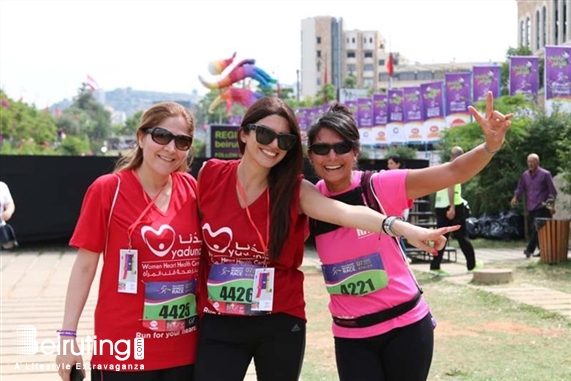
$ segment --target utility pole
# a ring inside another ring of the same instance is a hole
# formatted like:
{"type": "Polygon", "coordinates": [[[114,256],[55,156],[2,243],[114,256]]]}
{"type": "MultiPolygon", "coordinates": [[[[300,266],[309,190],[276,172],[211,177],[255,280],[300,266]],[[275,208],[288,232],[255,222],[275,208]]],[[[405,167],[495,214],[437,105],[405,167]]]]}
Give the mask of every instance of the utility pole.
{"type": "Polygon", "coordinates": [[[296,70],[297,80],[296,84],[297,86],[297,92],[296,90],[297,96],[297,100],[299,103],[300,99],[300,70],[298,69],[296,70]]]}

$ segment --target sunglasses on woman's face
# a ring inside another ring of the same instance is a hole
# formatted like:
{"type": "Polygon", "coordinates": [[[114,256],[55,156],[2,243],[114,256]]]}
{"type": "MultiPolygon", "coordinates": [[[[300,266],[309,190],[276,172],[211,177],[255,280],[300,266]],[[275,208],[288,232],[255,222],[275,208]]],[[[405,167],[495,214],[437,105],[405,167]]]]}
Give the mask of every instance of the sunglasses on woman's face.
{"type": "Polygon", "coordinates": [[[329,154],[332,148],[336,154],[340,155],[345,154],[349,152],[353,149],[353,143],[349,141],[343,141],[334,144],[322,143],[316,143],[311,145],[308,149],[317,155],[324,156],[329,154]]]}
{"type": "Polygon", "coordinates": [[[292,148],[298,139],[299,139],[297,135],[291,134],[281,133],[279,134],[267,127],[259,125],[253,124],[248,124],[244,127],[249,130],[255,130],[256,137],[256,141],[260,144],[264,145],[268,145],[273,142],[277,137],[278,141],[278,147],[282,150],[288,150],[292,148]]]}
{"type": "Polygon", "coordinates": [[[152,140],[156,143],[160,145],[168,145],[174,138],[176,148],[181,151],[185,151],[189,150],[191,146],[193,141],[193,137],[188,135],[175,135],[166,129],[161,127],[153,127],[144,131],[151,135],[152,140]]]}

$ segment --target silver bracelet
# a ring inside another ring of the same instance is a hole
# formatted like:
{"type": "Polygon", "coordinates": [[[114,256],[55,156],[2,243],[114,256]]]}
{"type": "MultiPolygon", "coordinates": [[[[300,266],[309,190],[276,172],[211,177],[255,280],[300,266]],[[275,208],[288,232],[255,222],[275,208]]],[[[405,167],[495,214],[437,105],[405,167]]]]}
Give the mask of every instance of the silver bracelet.
{"type": "Polygon", "coordinates": [[[401,217],[391,216],[385,218],[382,225],[382,231],[386,234],[392,237],[397,237],[398,235],[394,232],[393,227],[394,223],[398,220],[404,221],[405,220],[401,217]]]}
{"type": "Polygon", "coordinates": [[[487,143],[484,143],[484,148],[487,153],[493,155],[500,151],[501,147],[494,151],[492,151],[488,148],[487,143]]]}

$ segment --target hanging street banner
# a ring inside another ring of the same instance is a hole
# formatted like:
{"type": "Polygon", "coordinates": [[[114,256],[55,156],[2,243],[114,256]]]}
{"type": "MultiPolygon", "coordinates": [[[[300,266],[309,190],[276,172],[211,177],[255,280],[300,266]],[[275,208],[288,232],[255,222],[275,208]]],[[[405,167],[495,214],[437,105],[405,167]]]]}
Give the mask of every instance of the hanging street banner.
{"type": "Polygon", "coordinates": [[[375,143],[372,135],[373,117],[372,97],[366,98],[358,98],[357,103],[357,118],[356,118],[358,130],[359,130],[361,144],[370,145],[375,143]]]}
{"type": "Polygon", "coordinates": [[[423,103],[424,115],[424,128],[426,141],[430,142],[439,141],[442,137],[442,132],[446,127],[446,123],[444,113],[443,82],[440,81],[423,84],[420,87],[421,95],[423,103]]]}
{"type": "Polygon", "coordinates": [[[372,132],[374,144],[379,144],[383,145],[388,143],[386,130],[388,121],[388,107],[387,94],[373,94],[373,125],[372,132]]]}
{"type": "Polygon", "coordinates": [[[406,143],[406,133],[404,125],[404,94],[402,89],[388,89],[388,106],[389,108],[388,113],[387,138],[390,143],[406,143]]]}
{"type": "Polygon", "coordinates": [[[484,66],[474,66],[472,71],[473,73],[473,102],[485,101],[488,90],[492,92],[494,99],[498,99],[500,95],[501,73],[501,67],[497,65],[488,65],[484,66]]]}
{"type": "Polygon", "coordinates": [[[546,111],[549,115],[556,109],[562,112],[571,113],[571,46],[545,46],[545,65],[544,74],[545,78],[544,82],[545,86],[545,105],[546,111]]]}
{"type": "Polygon", "coordinates": [[[404,119],[407,142],[414,143],[420,143],[425,140],[424,125],[423,104],[420,89],[417,85],[413,87],[403,87],[404,103],[404,119]]]}
{"type": "Polygon", "coordinates": [[[468,110],[468,106],[472,103],[471,99],[472,93],[471,89],[472,77],[472,72],[457,72],[453,73],[445,73],[445,88],[446,110],[446,123],[449,128],[451,128],[464,125],[470,122],[471,116],[468,110]]]}
{"type": "Polygon", "coordinates": [[[532,56],[510,56],[509,81],[509,94],[512,95],[520,94],[524,95],[527,99],[536,102],[539,88],[539,82],[538,57],[532,56]]]}

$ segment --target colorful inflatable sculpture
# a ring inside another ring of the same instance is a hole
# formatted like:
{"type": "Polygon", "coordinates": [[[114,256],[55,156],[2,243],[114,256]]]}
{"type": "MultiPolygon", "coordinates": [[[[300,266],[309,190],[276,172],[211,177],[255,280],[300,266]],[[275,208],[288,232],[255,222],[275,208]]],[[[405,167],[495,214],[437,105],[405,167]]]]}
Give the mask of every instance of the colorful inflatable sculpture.
{"type": "Polygon", "coordinates": [[[259,83],[262,88],[269,88],[278,81],[273,78],[263,70],[255,66],[255,59],[245,59],[236,64],[225,74],[223,74],[232,64],[236,56],[236,52],[229,58],[210,62],[208,66],[210,74],[222,76],[222,78],[215,82],[208,82],[199,75],[199,79],[204,86],[212,90],[221,90],[220,94],[210,105],[208,109],[208,113],[213,113],[215,108],[222,102],[226,102],[227,109],[227,113],[230,114],[233,102],[238,103],[247,108],[264,94],[256,93],[245,88],[231,87],[235,84],[248,78],[255,80],[259,83]]]}
{"type": "Polygon", "coordinates": [[[236,102],[247,108],[251,105],[258,99],[265,95],[245,89],[230,87],[221,92],[221,94],[215,98],[209,106],[208,111],[209,113],[213,113],[216,107],[222,102],[226,102],[226,110],[228,115],[230,116],[233,102],[236,102]]]}

